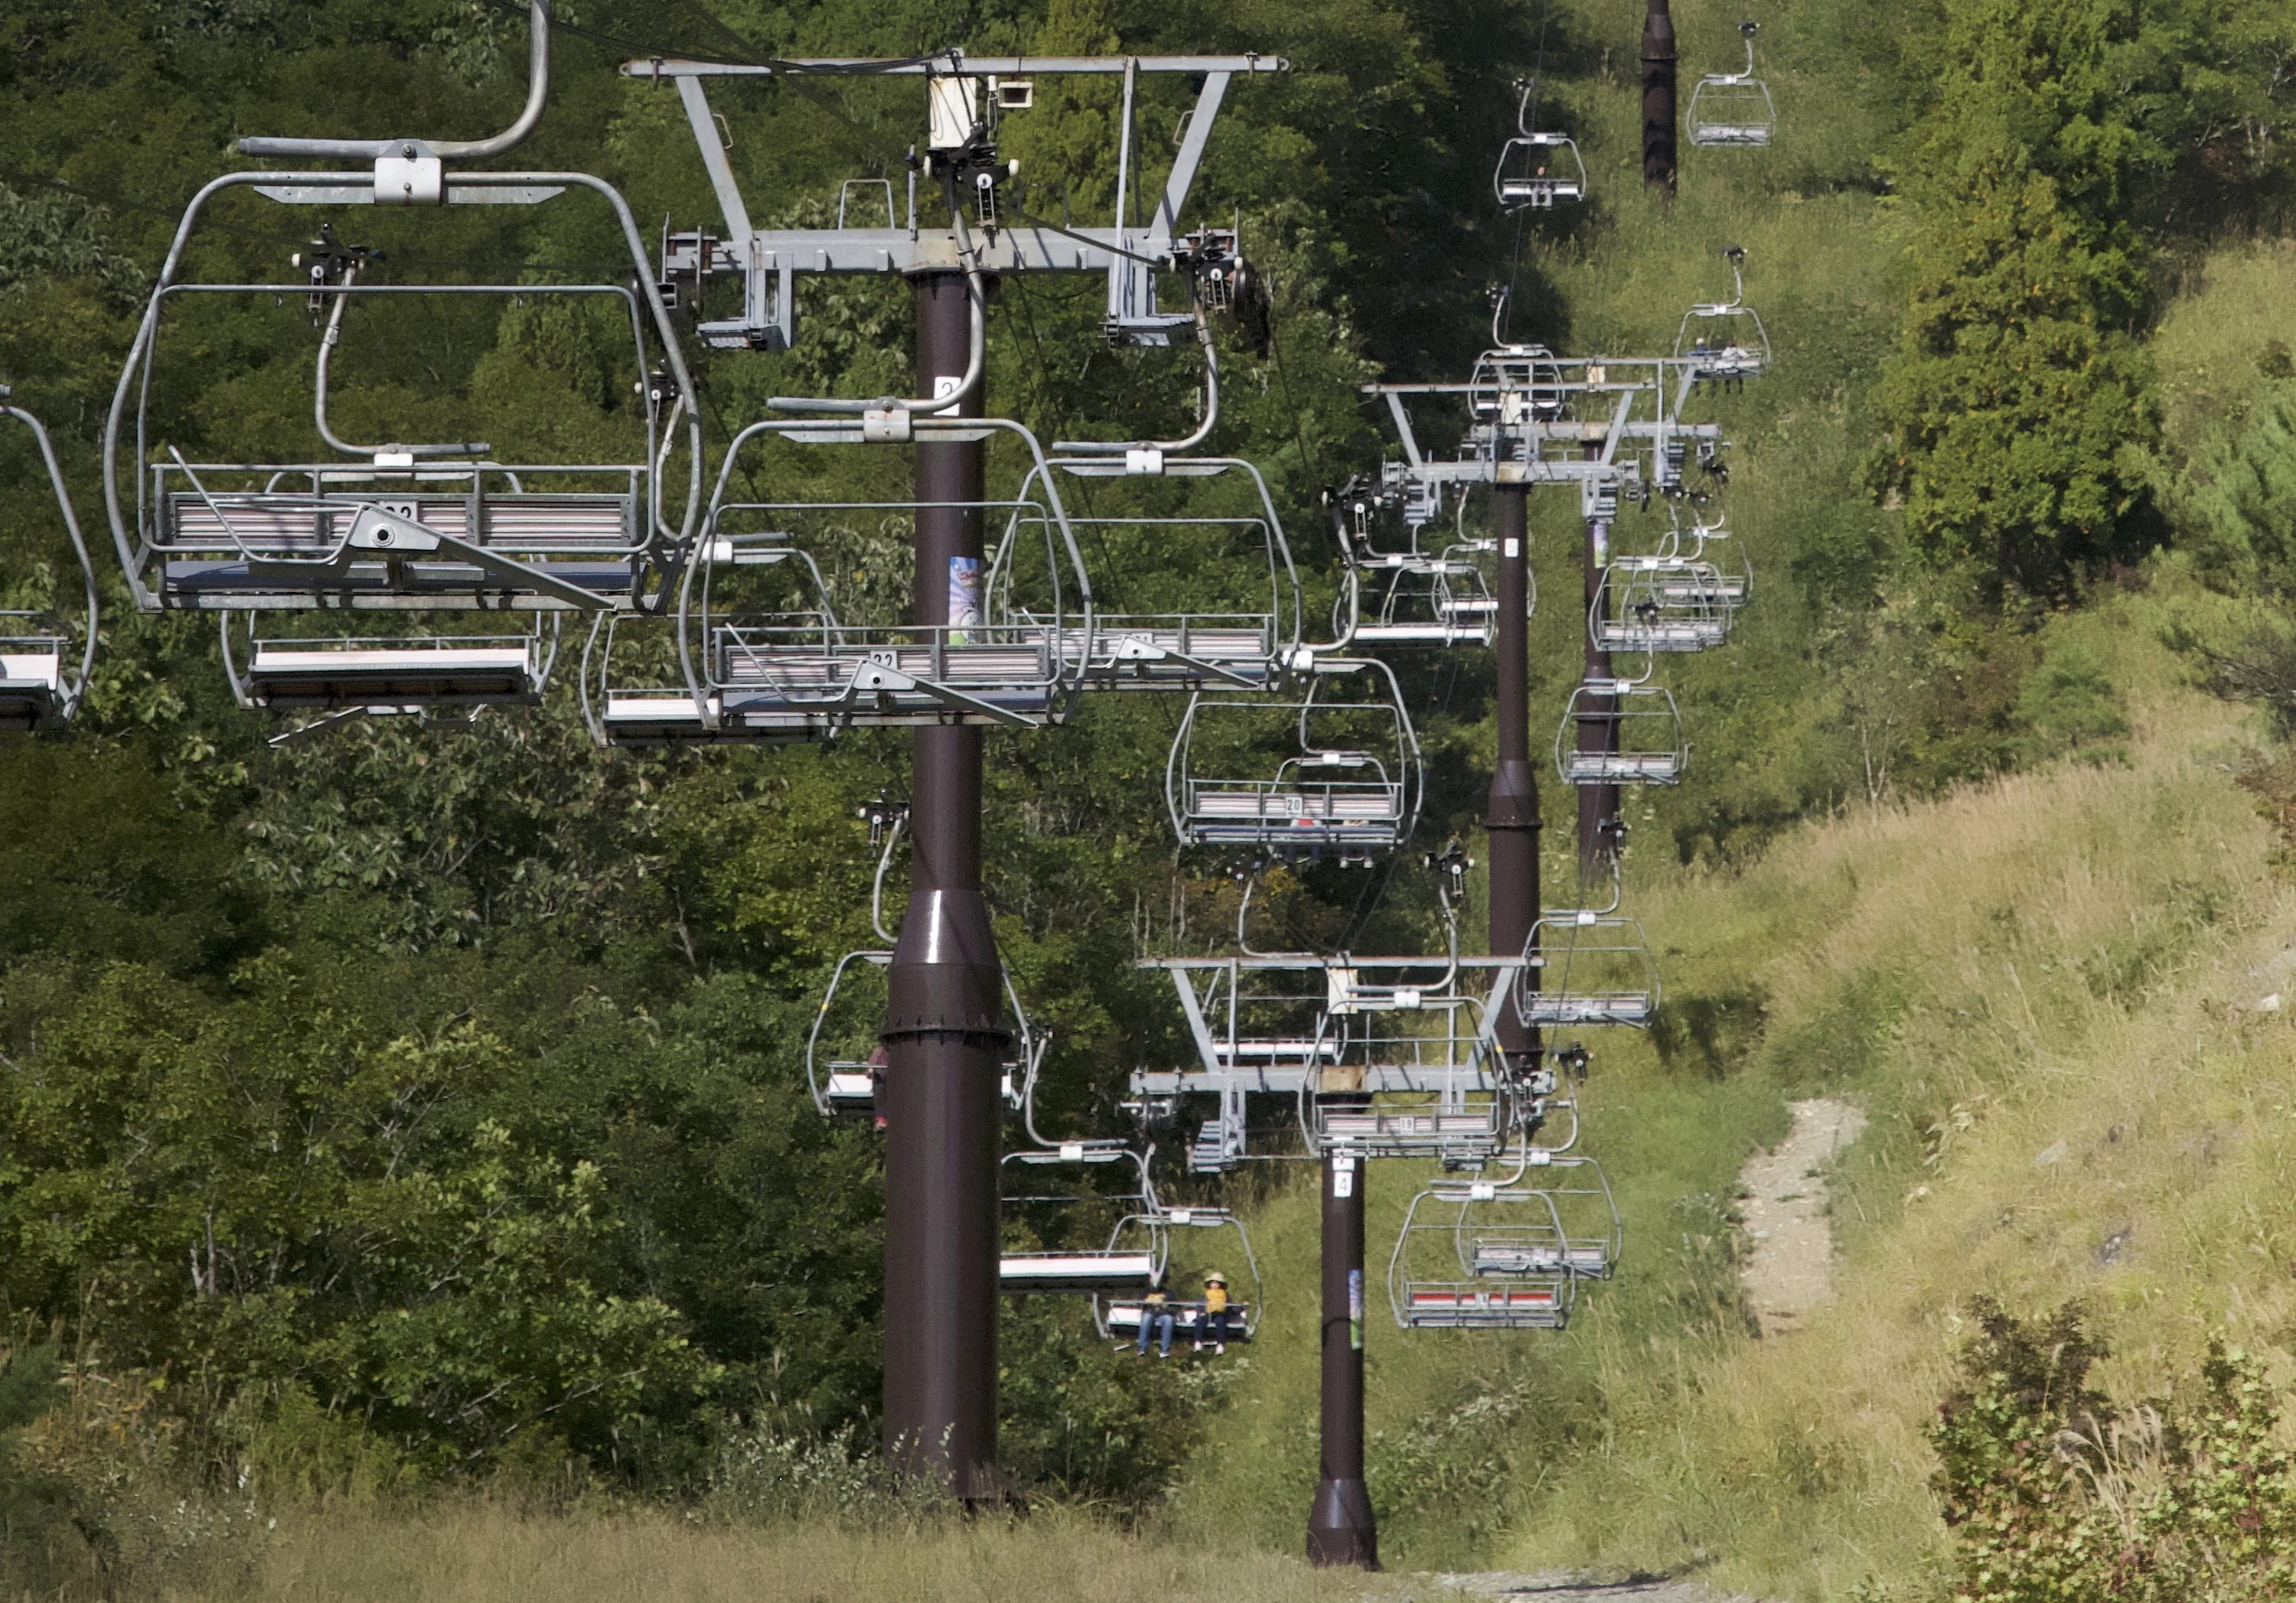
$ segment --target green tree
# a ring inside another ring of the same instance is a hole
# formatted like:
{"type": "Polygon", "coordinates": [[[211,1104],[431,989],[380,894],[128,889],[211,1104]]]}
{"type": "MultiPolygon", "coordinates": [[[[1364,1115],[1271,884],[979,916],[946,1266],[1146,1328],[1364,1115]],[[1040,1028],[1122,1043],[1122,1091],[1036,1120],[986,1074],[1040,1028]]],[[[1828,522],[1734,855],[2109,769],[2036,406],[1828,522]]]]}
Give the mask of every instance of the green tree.
{"type": "Polygon", "coordinates": [[[2144,35],[2134,0],[1948,0],[1942,89],[1924,127],[1910,189],[1919,217],[1906,325],[1881,382],[1877,405],[1890,435],[1871,467],[1875,488],[1903,500],[1915,543],[1936,560],[1971,564],[2030,593],[2061,592],[2077,565],[2112,550],[2132,525],[2144,490],[2132,451],[2155,427],[2149,369],[2129,331],[2148,289],[2128,211],[2135,177],[2158,153],[2140,121],[2146,102],[2135,96],[2157,41],[2144,35]]]}

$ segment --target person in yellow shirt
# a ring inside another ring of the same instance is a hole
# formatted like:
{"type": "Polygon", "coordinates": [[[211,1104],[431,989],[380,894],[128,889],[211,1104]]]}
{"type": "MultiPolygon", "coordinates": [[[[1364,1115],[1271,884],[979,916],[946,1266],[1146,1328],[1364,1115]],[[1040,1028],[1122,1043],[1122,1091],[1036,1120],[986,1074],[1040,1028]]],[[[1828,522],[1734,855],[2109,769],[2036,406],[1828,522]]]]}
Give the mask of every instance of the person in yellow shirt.
{"type": "Polygon", "coordinates": [[[1195,1351],[1202,1352],[1209,1336],[1217,1354],[1224,1354],[1228,1328],[1228,1291],[1224,1275],[1216,1271],[1208,1272],[1203,1278],[1204,1292],[1204,1313],[1199,1328],[1195,1351]]]}

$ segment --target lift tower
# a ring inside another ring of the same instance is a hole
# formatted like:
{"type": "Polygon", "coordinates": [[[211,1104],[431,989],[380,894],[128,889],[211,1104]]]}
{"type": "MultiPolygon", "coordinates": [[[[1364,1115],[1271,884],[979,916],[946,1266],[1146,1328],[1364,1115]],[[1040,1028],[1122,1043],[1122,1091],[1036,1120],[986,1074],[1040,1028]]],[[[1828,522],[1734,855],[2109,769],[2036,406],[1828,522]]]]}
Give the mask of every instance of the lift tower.
{"type": "Polygon", "coordinates": [[[1650,0],[1640,47],[1643,96],[1643,145],[1644,182],[1646,187],[1663,187],[1669,196],[1675,192],[1677,178],[1677,58],[1676,37],[1668,0],[1650,0]]]}
{"type": "MultiPolygon", "coordinates": [[[[1177,227],[1232,78],[1285,69],[1281,58],[1258,56],[983,57],[955,49],[906,60],[822,59],[746,64],[651,58],[624,63],[625,76],[676,89],[723,214],[726,233],[674,233],[665,240],[663,279],[700,290],[714,279],[740,281],[739,315],[701,321],[701,339],[718,350],[786,350],[797,339],[796,276],[806,274],[904,274],[914,286],[918,315],[917,398],[775,400],[781,411],[846,415],[858,430],[817,436],[913,447],[916,502],[914,624],[946,653],[981,627],[987,428],[967,430],[955,422],[983,417],[984,284],[1008,274],[1100,272],[1109,281],[1104,330],[1111,345],[1166,347],[1197,323],[1195,310],[1159,307],[1156,274],[1193,270],[1212,230],[1183,240],[1177,227]],[[846,186],[883,190],[885,227],[846,226],[842,195],[835,228],[753,229],[706,88],[710,80],[808,76],[914,79],[924,92],[930,134],[908,168],[906,219],[896,214],[891,182],[862,179],[846,186]],[[995,144],[1000,119],[1030,108],[1036,78],[1085,74],[1121,79],[1114,225],[1030,217],[995,144]],[[1195,95],[1157,190],[1136,128],[1144,75],[1192,78],[1195,95]],[[920,183],[946,207],[946,222],[928,223],[919,205],[920,183]]],[[[887,1224],[884,1435],[889,1459],[939,1478],[968,1501],[996,1497],[998,1092],[1004,1047],[1002,973],[980,887],[982,724],[1056,722],[1081,684],[1063,682],[1040,709],[1021,715],[893,662],[860,668],[883,693],[849,698],[836,725],[914,724],[913,891],[890,962],[885,1084],[887,1224]],[[920,691],[946,708],[921,719],[914,703],[920,691]]],[[[1161,473],[1162,451],[1119,454],[1127,470],[1161,473]]],[[[1048,638],[1039,643],[1059,659],[1070,643],[1048,638]]],[[[1087,658],[1095,640],[1087,611],[1083,636],[1087,658]]]]}

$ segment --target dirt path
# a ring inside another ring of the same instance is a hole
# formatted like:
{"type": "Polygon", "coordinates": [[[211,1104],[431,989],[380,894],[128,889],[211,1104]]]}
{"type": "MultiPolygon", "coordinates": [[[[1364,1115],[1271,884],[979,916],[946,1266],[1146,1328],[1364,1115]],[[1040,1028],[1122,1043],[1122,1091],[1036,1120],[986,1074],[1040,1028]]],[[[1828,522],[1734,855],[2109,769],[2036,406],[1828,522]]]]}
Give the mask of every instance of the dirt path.
{"type": "Polygon", "coordinates": [[[1866,1125],[1865,1115],[1845,1103],[1826,1098],[1791,1104],[1793,1123],[1790,1133],[1774,1150],[1757,1150],[1742,1170],[1742,1182],[1750,1194],[1741,1206],[1752,1251],[1742,1271],[1743,1283],[1766,1338],[1789,1334],[1798,1329],[1803,1317],[1831,1295],[1833,1243],[1822,1168],[1839,1150],[1856,1140],[1866,1125]]]}
{"type": "Polygon", "coordinates": [[[1439,1584],[1474,1598],[1553,1599],[1554,1603],[1754,1603],[1751,1599],[1719,1592],[1698,1582],[1652,1578],[1605,1584],[1567,1574],[1488,1573],[1447,1574],[1433,1577],[1439,1584]]]}

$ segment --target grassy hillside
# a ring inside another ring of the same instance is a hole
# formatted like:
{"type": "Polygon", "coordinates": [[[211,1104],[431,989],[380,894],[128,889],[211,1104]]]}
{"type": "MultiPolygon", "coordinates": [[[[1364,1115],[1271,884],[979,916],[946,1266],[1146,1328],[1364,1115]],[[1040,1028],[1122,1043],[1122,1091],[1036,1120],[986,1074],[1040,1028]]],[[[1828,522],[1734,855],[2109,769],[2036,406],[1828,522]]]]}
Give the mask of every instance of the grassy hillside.
{"type": "MultiPolygon", "coordinates": [[[[1375,1321],[1369,1343],[1374,1487],[1392,1560],[1400,1566],[1705,1570],[1718,1583],[1785,1597],[1834,1598],[1862,1580],[1909,1597],[1934,1583],[1943,1547],[1923,1434],[1948,1386],[1971,1298],[1988,1293],[2024,1312],[2085,1297],[2118,1355],[2103,1373],[2116,1395],[2159,1393],[2218,1330],[2290,1362],[2296,1227],[2286,1196],[2296,1059],[2287,1010],[2257,1010],[2275,993],[2296,1009],[2295,891],[2265,865],[2276,843],[2233,774],[2259,733],[2251,716],[2186,687],[2158,634],[2172,622],[2223,629],[2230,609],[2170,573],[2049,631],[2052,650],[2086,651],[2126,695],[2128,737],[2104,750],[1914,805],[1856,806],[1792,834],[1742,874],[1666,868],[1647,874],[1637,903],[1664,945],[1672,1025],[1648,1040],[1604,1042],[1590,1097],[1594,1139],[1630,1221],[1627,1267],[1563,1334],[1403,1333],[1375,1321]],[[1863,1105],[1872,1129],[1837,1165],[1833,1215],[1846,1264],[1838,1300],[1792,1337],[1759,1341],[1737,1304],[1726,1198],[1750,1145],[1784,1132],[1786,1100],[1824,1092],[1863,1105]]],[[[1294,1543],[1313,1479],[1313,1198],[1302,1194],[1265,1210],[1267,1255],[1280,1265],[1268,1343],[1174,1504],[1175,1531],[1240,1530],[1271,1546],[1294,1543]]],[[[1370,1234],[1380,1269],[1416,1170],[1374,1165],[1370,1234]]]]}

